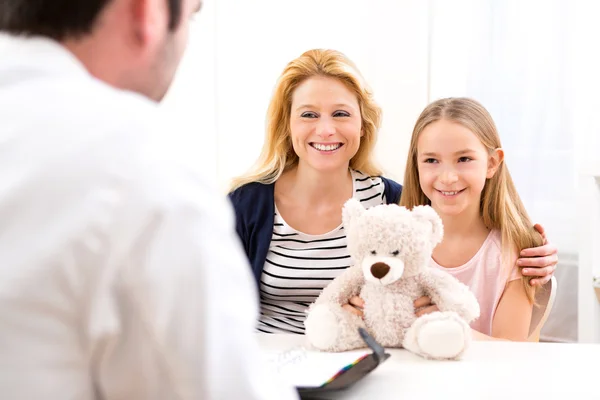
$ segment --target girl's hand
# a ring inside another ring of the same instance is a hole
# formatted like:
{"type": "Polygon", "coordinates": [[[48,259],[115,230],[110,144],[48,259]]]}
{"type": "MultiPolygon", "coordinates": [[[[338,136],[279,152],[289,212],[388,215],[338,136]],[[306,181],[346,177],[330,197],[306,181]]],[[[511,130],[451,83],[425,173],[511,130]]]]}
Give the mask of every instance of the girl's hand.
{"type": "Polygon", "coordinates": [[[349,312],[350,312],[362,318],[363,316],[363,312],[362,310],[364,306],[364,300],[358,296],[355,296],[349,299],[349,303],[342,306],[342,308],[349,312]]]}
{"type": "Polygon", "coordinates": [[[517,261],[517,265],[524,268],[521,269],[522,275],[536,277],[536,279],[531,279],[529,283],[533,286],[541,286],[550,280],[554,273],[558,261],[557,248],[548,242],[544,228],[537,223],[534,227],[541,235],[543,239],[543,245],[538,247],[521,250],[520,257],[517,261]]]}
{"type": "Polygon", "coordinates": [[[414,301],[415,313],[417,317],[430,313],[434,312],[439,311],[438,307],[431,302],[431,298],[427,296],[423,296],[414,301]]]}

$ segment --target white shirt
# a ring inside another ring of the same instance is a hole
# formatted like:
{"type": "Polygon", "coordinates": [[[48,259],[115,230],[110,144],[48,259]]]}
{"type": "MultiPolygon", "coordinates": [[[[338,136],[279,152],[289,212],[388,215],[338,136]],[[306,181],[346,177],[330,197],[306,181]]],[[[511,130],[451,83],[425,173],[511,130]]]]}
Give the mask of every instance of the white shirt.
{"type": "Polygon", "coordinates": [[[0,397],[5,400],[54,399],[161,399],[296,399],[294,390],[279,385],[262,372],[254,330],[258,314],[257,295],[247,262],[234,235],[233,214],[226,200],[184,162],[167,124],[160,122],[158,105],[142,97],[114,89],[91,77],[77,59],[56,43],[45,39],[19,39],[0,34],[0,397]]]}

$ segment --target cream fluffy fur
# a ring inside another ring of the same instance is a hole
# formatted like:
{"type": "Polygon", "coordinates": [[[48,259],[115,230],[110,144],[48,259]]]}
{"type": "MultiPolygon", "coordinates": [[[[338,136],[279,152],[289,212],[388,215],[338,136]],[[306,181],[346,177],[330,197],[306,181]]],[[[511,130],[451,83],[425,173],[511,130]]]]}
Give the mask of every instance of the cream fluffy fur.
{"type": "Polygon", "coordinates": [[[479,305],[473,293],[464,285],[447,273],[428,267],[433,248],[442,240],[443,230],[441,219],[430,206],[418,206],[411,211],[396,205],[382,205],[365,210],[358,200],[351,199],[345,205],[343,211],[343,221],[348,240],[348,249],[356,264],[345,271],[328,285],[310,308],[305,323],[307,339],[315,347],[324,351],[344,351],[366,346],[358,333],[359,326],[365,328],[382,345],[388,347],[403,347],[426,358],[439,359],[456,359],[461,357],[471,341],[471,332],[468,324],[479,316],[479,305]],[[440,310],[417,318],[413,304],[415,299],[427,294],[440,310]],[[359,295],[365,300],[363,319],[341,308],[353,296],[359,295]]]}

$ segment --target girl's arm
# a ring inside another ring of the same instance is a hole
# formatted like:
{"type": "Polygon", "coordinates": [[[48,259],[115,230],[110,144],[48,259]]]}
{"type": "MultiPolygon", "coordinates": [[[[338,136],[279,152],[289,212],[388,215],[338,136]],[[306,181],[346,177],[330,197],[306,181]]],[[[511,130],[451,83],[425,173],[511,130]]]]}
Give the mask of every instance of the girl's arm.
{"type": "Polygon", "coordinates": [[[445,271],[429,268],[426,273],[421,273],[419,276],[426,293],[440,311],[451,311],[455,312],[468,323],[479,317],[480,313],[480,308],[477,299],[471,290],[465,285],[445,271]]]}
{"type": "Polygon", "coordinates": [[[525,291],[522,279],[517,279],[509,282],[506,287],[503,293],[492,322],[492,337],[473,330],[473,339],[478,340],[495,340],[526,341],[528,339],[533,306],[529,301],[525,291]]]}

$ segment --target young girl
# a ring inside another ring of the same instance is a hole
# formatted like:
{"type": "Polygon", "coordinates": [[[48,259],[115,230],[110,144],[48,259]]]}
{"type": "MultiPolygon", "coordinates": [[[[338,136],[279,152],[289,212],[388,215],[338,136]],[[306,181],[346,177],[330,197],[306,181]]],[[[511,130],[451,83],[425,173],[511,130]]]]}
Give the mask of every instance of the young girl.
{"type": "Polygon", "coordinates": [[[442,218],[444,226],[444,241],[434,249],[432,263],[434,267],[445,270],[470,287],[480,303],[481,315],[472,325],[476,339],[501,339],[519,341],[528,339],[535,289],[522,274],[516,263],[520,250],[541,245],[543,239],[535,230],[519,197],[504,161],[504,155],[496,127],[490,115],[484,107],[475,101],[467,98],[448,98],[431,103],[421,114],[416,123],[412,136],[400,205],[410,208],[419,205],[431,205],[442,218]]]}

